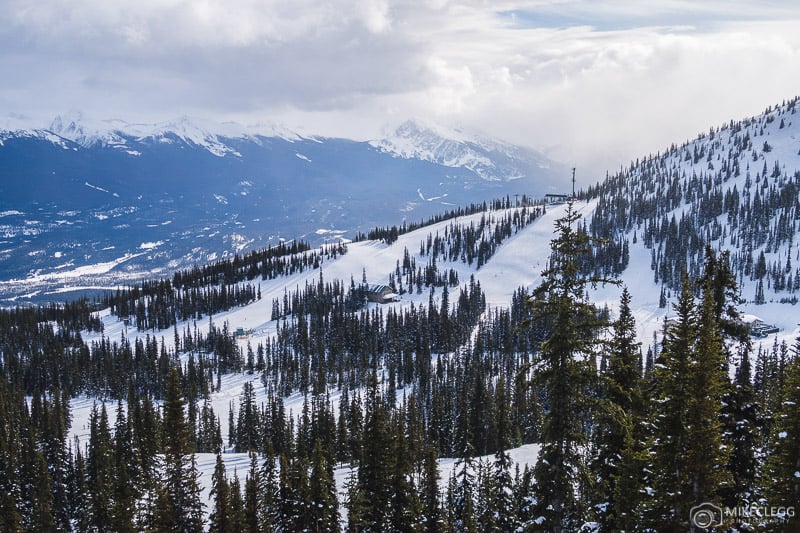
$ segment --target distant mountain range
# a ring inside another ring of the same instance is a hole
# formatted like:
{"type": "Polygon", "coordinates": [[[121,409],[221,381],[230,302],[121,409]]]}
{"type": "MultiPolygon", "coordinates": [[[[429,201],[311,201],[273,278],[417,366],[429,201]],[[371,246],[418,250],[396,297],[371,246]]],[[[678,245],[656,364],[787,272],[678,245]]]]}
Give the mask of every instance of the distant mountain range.
{"type": "Polygon", "coordinates": [[[0,298],[71,284],[82,285],[133,279],[296,238],[319,244],[326,240],[352,236],[375,226],[417,221],[452,207],[509,195],[538,196],[565,188],[567,169],[532,150],[409,120],[384,138],[368,142],[304,136],[276,126],[244,127],[185,118],[162,124],[132,124],[117,120],[88,124],[78,115],[56,117],[47,129],[29,129],[12,126],[0,130],[0,298]]]}

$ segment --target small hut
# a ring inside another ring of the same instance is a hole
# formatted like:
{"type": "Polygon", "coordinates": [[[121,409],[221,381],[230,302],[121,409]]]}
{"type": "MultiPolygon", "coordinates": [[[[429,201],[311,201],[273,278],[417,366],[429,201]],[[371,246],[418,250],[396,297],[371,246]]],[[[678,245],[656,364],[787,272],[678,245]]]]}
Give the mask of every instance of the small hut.
{"type": "Polygon", "coordinates": [[[386,285],[381,285],[375,284],[366,286],[366,295],[368,302],[387,303],[398,300],[398,296],[392,289],[392,288],[386,285]]]}

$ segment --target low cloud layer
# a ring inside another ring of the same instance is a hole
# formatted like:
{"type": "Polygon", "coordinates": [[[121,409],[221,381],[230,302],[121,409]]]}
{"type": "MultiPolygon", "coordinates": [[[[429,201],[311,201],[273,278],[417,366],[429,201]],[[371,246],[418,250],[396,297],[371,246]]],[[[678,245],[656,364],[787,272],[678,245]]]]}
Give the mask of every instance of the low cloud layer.
{"type": "Polygon", "coordinates": [[[279,121],[306,132],[364,138],[379,136],[382,127],[413,117],[467,128],[546,151],[563,162],[584,167],[595,176],[732,119],[760,112],[763,108],[800,93],[800,33],[796,31],[799,15],[792,2],[694,2],[670,0],[643,3],[571,1],[400,1],[140,0],[39,0],[8,0],[0,16],[0,70],[0,116],[13,112],[44,123],[56,114],[79,109],[88,117],[159,121],[185,115],[250,123],[279,121]]]}

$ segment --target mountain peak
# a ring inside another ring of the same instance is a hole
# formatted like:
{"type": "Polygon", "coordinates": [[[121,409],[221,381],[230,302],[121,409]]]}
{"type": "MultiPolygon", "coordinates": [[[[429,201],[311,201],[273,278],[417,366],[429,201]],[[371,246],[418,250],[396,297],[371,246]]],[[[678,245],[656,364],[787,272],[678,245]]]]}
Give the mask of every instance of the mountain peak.
{"type": "Polygon", "coordinates": [[[410,119],[403,122],[392,132],[385,135],[382,139],[371,141],[371,145],[380,150],[398,157],[409,159],[419,159],[454,168],[466,168],[474,172],[487,181],[505,181],[517,179],[533,174],[535,169],[550,166],[547,158],[532,150],[500,141],[488,139],[459,128],[449,128],[418,119],[410,119]],[[535,160],[538,164],[530,165],[535,160]]]}
{"type": "MultiPolygon", "coordinates": [[[[130,122],[120,119],[106,119],[99,121],[90,121],[81,111],[70,111],[52,118],[48,127],[30,130],[41,133],[37,136],[54,134],[62,139],[72,141],[84,147],[99,145],[122,147],[149,140],[155,140],[162,142],[170,137],[174,137],[185,143],[203,148],[215,155],[220,157],[239,154],[225,142],[231,139],[266,137],[295,141],[303,138],[284,125],[264,122],[246,126],[235,122],[220,122],[184,115],[169,120],[158,122],[130,122]]],[[[19,132],[26,128],[15,127],[19,132]]],[[[13,121],[15,126],[19,121],[13,121]]]]}

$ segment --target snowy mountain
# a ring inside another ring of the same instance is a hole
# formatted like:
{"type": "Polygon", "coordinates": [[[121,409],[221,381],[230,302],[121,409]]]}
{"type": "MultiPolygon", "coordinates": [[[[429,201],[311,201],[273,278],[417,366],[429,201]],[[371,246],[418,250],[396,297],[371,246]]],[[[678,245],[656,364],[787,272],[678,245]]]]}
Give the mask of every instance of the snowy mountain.
{"type": "Polygon", "coordinates": [[[454,168],[468,168],[483,178],[490,181],[505,181],[519,179],[549,168],[552,163],[541,154],[531,150],[485,138],[458,130],[446,130],[434,125],[426,125],[416,121],[406,121],[393,132],[382,139],[369,143],[385,152],[407,159],[418,159],[454,168]]]}
{"type": "MultiPolygon", "coordinates": [[[[309,471],[327,476],[339,503],[328,503],[344,527],[358,482],[356,467],[385,471],[370,478],[385,487],[386,508],[399,490],[450,493],[444,509],[458,520],[458,490],[475,500],[477,520],[513,518],[524,531],[548,519],[530,506],[509,506],[491,513],[489,499],[511,494],[520,502],[533,502],[550,488],[522,473],[512,481],[513,461],[523,470],[548,450],[540,432],[548,393],[535,366],[547,363],[539,344],[548,316],[532,327],[524,299],[543,280],[556,222],[572,210],[582,215],[577,227],[604,239],[581,266],[585,273],[620,277],[630,293],[635,329],[628,345],[636,358],[647,353],[649,408],[629,420],[652,432],[662,417],[648,413],[669,400],[663,383],[693,385],[696,374],[725,380],[716,370],[700,374],[703,365],[686,365],[687,376],[665,371],[671,355],[654,363],[652,355],[665,346],[664,331],[684,271],[698,278],[708,246],[721,257],[726,253],[739,286],[744,320],[760,319],[774,328],[765,338],[752,337],[753,350],[732,354],[737,390],[749,389],[742,412],[734,409],[739,393],[730,395],[732,424],[749,439],[716,428],[717,436],[754,459],[775,457],[789,439],[780,410],[796,409],[776,375],[800,369],[787,348],[800,334],[795,309],[800,260],[796,237],[800,224],[800,158],[794,100],[766,110],[762,115],[715,128],[692,141],[634,163],[588,189],[573,204],[520,204],[509,198],[440,218],[426,225],[378,230],[369,239],[311,248],[254,253],[177,272],[133,288],[113,287],[99,312],[77,308],[67,313],[15,310],[19,321],[5,332],[10,340],[1,361],[14,371],[19,399],[55,388],[69,394],[75,449],[105,440],[95,405],[101,400],[119,401],[118,413],[141,417],[151,398],[136,398],[141,389],[161,401],[169,367],[180,366],[189,403],[206,520],[215,502],[209,491],[215,466],[214,441],[231,478],[256,479],[245,449],[271,450],[281,457],[281,486],[305,494],[309,471]],[[389,286],[396,296],[377,304],[368,296],[370,286],[389,286]],[[421,474],[430,447],[438,454],[432,477],[421,474]],[[514,446],[503,466],[501,430],[514,446]],[[324,442],[329,455],[312,453],[324,442]]],[[[133,254],[87,267],[70,266],[37,276],[58,283],[94,270],[110,272],[165,245],[145,240],[133,254]]],[[[640,504],[656,506],[674,493],[647,460],[634,470],[640,504]]],[[[661,519],[687,524],[692,503],[679,494],[680,513],[668,498],[667,513],[651,518],[634,506],[630,516],[656,529],[661,519]]],[[[611,284],[590,288],[586,300],[617,315],[622,288],[611,284]]],[[[724,392],[708,394],[707,380],[697,382],[684,409],[710,399],[718,403],[711,419],[720,417],[724,392]]],[[[603,499],[594,509],[583,510],[574,529],[597,530],[607,504],[603,499]]],[[[83,192],[119,199],[128,194],[125,188],[86,181],[83,192]]],[[[767,476],[749,475],[741,494],[773,490],[773,472],[767,476]]],[[[315,163],[321,154],[299,140],[303,148],[286,156],[298,165],[315,163]]],[[[423,144],[416,156],[449,160],[441,143],[423,144]]],[[[672,358],[699,356],[701,343],[685,338],[686,351],[675,349],[672,358]]],[[[25,228],[26,213],[9,209],[1,215],[25,228]]],[[[687,329],[692,333],[708,326],[687,312],[687,329]]],[[[634,446],[657,448],[660,439],[649,434],[634,446]]],[[[782,479],[796,479],[796,464],[792,458],[782,479]]],[[[131,423],[130,429],[140,440],[152,433],[131,423]]],[[[288,525],[304,515],[274,514],[288,525]]],[[[218,194],[219,205],[232,205],[235,197],[218,194]]],[[[724,357],[722,341],[706,351],[724,357]]],[[[732,469],[740,465],[720,461],[710,467],[732,469]]],[[[170,143],[187,145],[177,134],[169,133],[170,143]]],[[[231,153],[209,154],[209,158],[239,158],[231,153]]],[[[326,506],[312,503],[303,508],[310,513],[326,506]]],[[[607,423],[600,414],[585,426],[607,423]]],[[[598,369],[607,354],[597,347],[598,369]]],[[[54,407],[30,409],[32,413],[58,411],[54,407]]],[[[275,490],[284,503],[298,500],[275,490]]],[[[618,457],[623,457],[612,444],[603,444],[618,457]]],[[[612,362],[604,377],[615,375],[612,362]]],[[[623,408],[614,417],[630,416],[623,408]]]]}
{"type": "Polygon", "coordinates": [[[563,168],[530,151],[498,143],[477,143],[440,137],[431,130],[413,136],[407,127],[402,135],[371,143],[340,139],[303,137],[280,126],[266,125],[248,127],[185,118],[158,124],[132,124],[117,120],[89,123],[78,114],[56,117],[46,129],[8,129],[0,131],[0,221],[2,227],[0,296],[17,295],[59,285],[58,279],[80,278],[83,285],[97,284],[94,274],[103,273],[103,280],[139,278],[145,273],[169,270],[297,238],[318,244],[332,238],[349,237],[376,226],[420,220],[451,207],[508,195],[539,196],[563,179],[563,168]],[[403,137],[403,158],[385,148],[397,145],[403,137]]]}

